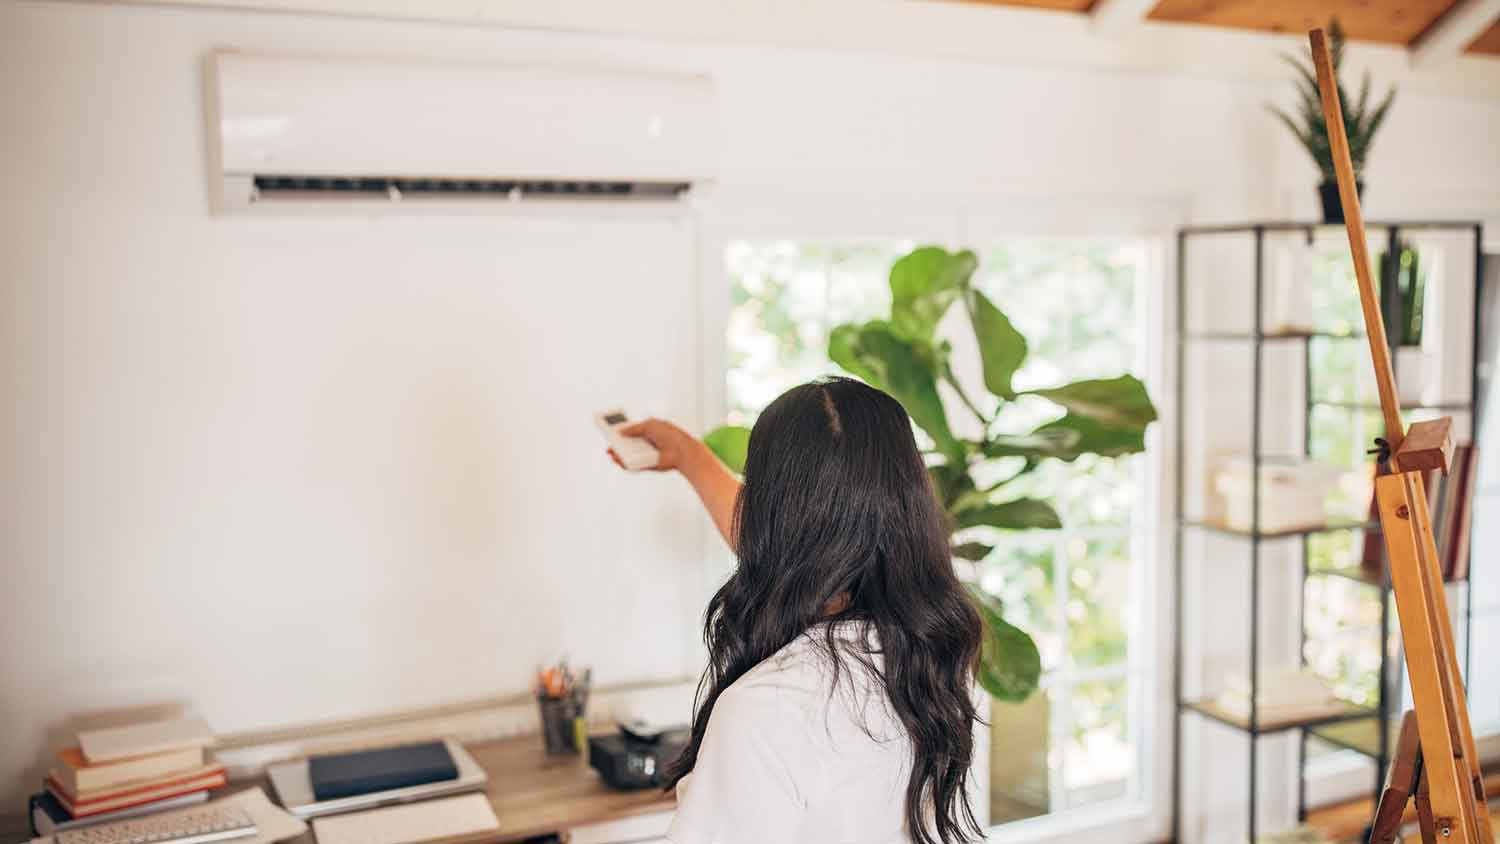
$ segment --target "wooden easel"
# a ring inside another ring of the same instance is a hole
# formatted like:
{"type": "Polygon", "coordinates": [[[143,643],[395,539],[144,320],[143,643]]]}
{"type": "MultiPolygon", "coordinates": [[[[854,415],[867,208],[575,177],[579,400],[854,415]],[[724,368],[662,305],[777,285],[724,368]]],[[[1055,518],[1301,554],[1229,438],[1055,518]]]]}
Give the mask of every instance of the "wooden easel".
{"type": "Polygon", "coordinates": [[[1454,644],[1452,628],[1421,473],[1436,468],[1447,474],[1452,453],[1451,417],[1419,422],[1406,431],[1401,420],[1387,339],[1370,270],[1371,264],[1331,57],[1323,30],[1312,30],[1309,35],[1332,156],[1344,214],[1385,427],[1385,440],[1379,440],[1381,472],[1374,484],[1415,709],[1405,714],[1384,790],[1371,827],[1369,844],[1390,844],[1397,839],[1408,799],[1414,802],[1424,844],[1495,844],[1454,644]]]}

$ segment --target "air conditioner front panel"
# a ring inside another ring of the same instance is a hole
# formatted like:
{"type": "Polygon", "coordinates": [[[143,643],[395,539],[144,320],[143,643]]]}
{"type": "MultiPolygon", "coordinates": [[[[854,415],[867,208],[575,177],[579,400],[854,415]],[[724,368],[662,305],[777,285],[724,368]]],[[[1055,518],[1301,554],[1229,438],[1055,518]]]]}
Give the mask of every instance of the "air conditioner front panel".
{"type": "Polygon", "coordinates": [[[692,183],[712,178],[718,139],[713,85],[706,77],[487,66],[273,57],[220,53],[213,56],[221,172],[225,178],[272,174],[284,176],[550,180],[605,182],[692,183]]]}

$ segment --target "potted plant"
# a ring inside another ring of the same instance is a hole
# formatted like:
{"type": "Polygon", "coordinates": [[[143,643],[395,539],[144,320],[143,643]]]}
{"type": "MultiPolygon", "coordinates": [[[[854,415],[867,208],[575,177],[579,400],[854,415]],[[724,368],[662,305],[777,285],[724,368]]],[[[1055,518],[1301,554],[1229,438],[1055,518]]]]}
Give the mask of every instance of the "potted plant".
{"type": "Polygon", "coordinates": [[[1391,341],[1395,346],[1395,366],[1398,377],[1398,398],[1404,404],[1414,404],[1422,401],[1429,375],[1427,358],[1422,347],[1423,317],[1427,278],[1422,270],[1418,251],[1405,238],[1398,240],[1393,251],[1382,254],[1379,262],[1382,316],[1391,341]]]}
{"type": "MultiPolygon", "coordinates": [[[[1318,167],[1323,180],[1319,189],[1325,223],[1343,223],[1343,212],[1335,177],[1326,124],[1323,116],[1315,71],[1310,59],[1306,65],[1297,56],[1285,55],[1285,60],[1299,72],[1297,83],[1299,100],[1295,116],[1274,105],[1267,106],[1293,133],[1311,156],[1318,167]]],[[[1328,26],[1331,57],[1358,191],[1362,194],[1364,166],[1375,134],[1387,115],[1395,94],[1393,86],[1373,109],[1370,102],[1371,79],[1368,71],[1363,75],[1358,98],[1350,97],[1340,76],[1345,36],[1341,26],[1335,16],[1328,26]]]]}
{"type": "MultiPolygon", "coordinates": [[[[839,325],[829,334],[829,358],[842,369],[887,392],[900,401],[926,437],[931,479],[952,526],[954,558],[978,564],[995,549],[983,540],[988,530],[1056,529],[1062,525],[1057,513],[1047,501],[1006,494],[1006,488],[1048,460],[1072,461],[1087,453],[1110,457],[1143,451],[1145,430],[1158,415],[1141,381],[1130,375],[1017,391],[1012,380],[1027,358],[1027,342],[1002,311],[971,283],[979,262],[971,250],[954,253],[928,245],[897,259],[889,274],[892,302],[889,319],[839,325]],[[936,332],[940,322],[953,307],[960,307],[979,353],[980,371],[963,380],[953,370],[952,344],[936,332]],[[1062,415],[1029,431],[1006,430],[1005,407],[1024,397],[1036,397],[1056,405],[1062,415]],[[969,428],[979,435],[966,437],[955,433],[939,386],[953,395],[955,408],[972,417],[969,428]],[[982,383],[985,393],[970,392],[970,383],[982,383]]],[[[1029,635],[1006,621],[998,601],[971,583],[970,592],[987,627],[977,679],[990,694],[1003,701],[1022,702],[1036,689],[1041,669],[1038,649],[1029,635]]],[[[732,469],[742,470],[749,431],[742,427],[722,427],[706,435],[705,441],[732,469]]]]}

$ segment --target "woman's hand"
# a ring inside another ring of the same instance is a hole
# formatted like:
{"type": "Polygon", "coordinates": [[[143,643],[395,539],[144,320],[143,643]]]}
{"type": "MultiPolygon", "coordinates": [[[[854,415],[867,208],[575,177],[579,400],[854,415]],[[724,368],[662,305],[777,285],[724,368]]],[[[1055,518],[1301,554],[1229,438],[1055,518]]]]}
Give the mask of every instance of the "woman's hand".
{"type": "MultiPolygon", "coordinates": [[[[722,536],[733,547],[733,515],[741,483],[703,442],[675,424],[661,419],[652,418],[619,429],[621,435],[640,437],[648,441],[658,452],[658,462],[648,470],[657,471],[677,470],[690,482],[722,536]]],[[[609,453],[614,462],[625,468],[612,448],[609,453]]]]}
{"type": "MultiPolygon", "coordinates": [[[[657,464],[646,469],[653,471],[666,471],[677,469],[687,473],[687,465],[701,458],[700,451],[707,449],[699,440],[678,426],[666,420],[653,418],[618,429],[621,435],[645,439],[655,448],[659,455],[657,464]]],[[[611,448],[608,452],[616,464],[625,469],[616,453],[611,448]]]]}

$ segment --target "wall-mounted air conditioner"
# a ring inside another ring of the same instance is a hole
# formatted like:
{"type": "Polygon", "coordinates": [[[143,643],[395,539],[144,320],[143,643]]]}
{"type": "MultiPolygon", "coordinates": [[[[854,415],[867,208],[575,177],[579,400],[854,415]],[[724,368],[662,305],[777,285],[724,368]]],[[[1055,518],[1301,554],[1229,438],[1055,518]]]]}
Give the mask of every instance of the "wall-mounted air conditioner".
{"type": "Polygon", "coordinates": [[[211,195],[214,208],[221,211],[345,203],[530,202],[535,200],[593,202],[672,202],[715,177],[718,147],[718,114],[713,82],[705,76],[617,71],[269,56],[220,51],[208,57],[206,87],[211,195]]]}

